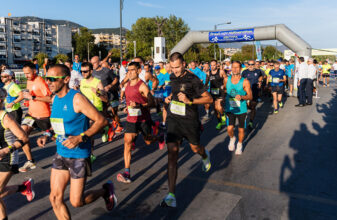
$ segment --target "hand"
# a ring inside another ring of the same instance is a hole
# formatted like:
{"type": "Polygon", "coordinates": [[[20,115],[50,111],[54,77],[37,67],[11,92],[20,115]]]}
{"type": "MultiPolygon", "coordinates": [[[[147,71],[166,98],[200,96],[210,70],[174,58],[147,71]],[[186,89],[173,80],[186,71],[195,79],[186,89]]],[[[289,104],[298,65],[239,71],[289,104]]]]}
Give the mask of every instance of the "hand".
{"type": "Polygon", "coordinates": [[[300,86],[300,81],[299,79],[297,85],[300,86]]]}
{"type": "Polygon", "coordinates": [[[154,91],[152,89],[150,92],[152,95],[153,97],[154,95],[154,91]]]}
{"type": "Polygon", "coordinates": [[[39,137],[37,140],[37,145],[42,148],[46,146],[45,145],[47,141],[47,136],[41,136],[43,137],[39,137]]]}
{"type": "Polygon", "coordinates": [[[111,88],[111,86],[109,85],[107,86],[105,86],[104,89],[107,93],[111,88]]]}
{"type": "Polygon", "coordinates": [[[8,148],[4,148],[0,150],[0,160],[1,160],[5,157],[7,157],[5,156],[9,153],[9,149],[8,148]]]}
{"type": "Polygon", "coordinates": [[[171,102],[171,96],[165,98],[165,103],[168,104],[171,102]]]}
{"type": "Polygon", "coordinates": [[[25,99],[32,100],[32,95],[28,92],[23,92],[23,96],[25,99]]]}
{"type": "Polygon", "coordinates": [[[137,103],[132,101],[130,101],[129,106],[132,107],[136,107],[137,105],[137,103]]]}
{"type": "Polygon", "coordinates": [[[7,107],[8,108],[12,108],[15,103],[14,102],[7,104],[6,108],[7,107]]]}
{"type": "Polygon", "coordinates": [[[235,98],[236,100],[240,101],[242,99],[240,95],[236,95],[235,98]]]}
{"type": "Polygon", "coordinates": [[[178,100],[186,104],[190,103],[190,101],[186,96],[184,93],[180,92],[178,94],[178,100]]]}
{"type": "Polygon", "coordinates": [[[66,140],[62,142],[62,145],[70,149],[74,148],[79,145],[82,141],[82,137],[79,135],[75,136],[69,136],[66,140]]]}
{"type": "Polygon", "coordinates": [[[124,113],[128,113],[128,111],[127,107],[123,109],[123,111],[124,113]]]}

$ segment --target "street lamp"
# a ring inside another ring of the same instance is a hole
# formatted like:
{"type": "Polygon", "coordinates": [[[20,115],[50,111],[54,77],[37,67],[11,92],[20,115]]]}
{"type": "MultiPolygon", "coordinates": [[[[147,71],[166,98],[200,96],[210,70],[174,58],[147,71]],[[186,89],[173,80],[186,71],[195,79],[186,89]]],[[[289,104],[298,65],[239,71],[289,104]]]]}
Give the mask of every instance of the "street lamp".
{"type": "Polygon", "coordinates": [[[124,0],[120,0],[120,65],[122,65],[122,61],[123,57],[122,52],[122,16],[123,4],[124,0]]]}
{"type": "Polygon", "coordinates": [[[134,57],[136,57],[136,41],[133,41],[134,47],[134,57]]]}
{"type": "MultiPolygon", "coordinates": [[[[214,30],[216,31],[217,30],[217,26],[229,24],[231,24],[231,21],[228,21],[226,22],[214,25],[214,30]]],[[[216,54],[215,43],[214,46],[214,58],[216,61],[216,54]]]]}

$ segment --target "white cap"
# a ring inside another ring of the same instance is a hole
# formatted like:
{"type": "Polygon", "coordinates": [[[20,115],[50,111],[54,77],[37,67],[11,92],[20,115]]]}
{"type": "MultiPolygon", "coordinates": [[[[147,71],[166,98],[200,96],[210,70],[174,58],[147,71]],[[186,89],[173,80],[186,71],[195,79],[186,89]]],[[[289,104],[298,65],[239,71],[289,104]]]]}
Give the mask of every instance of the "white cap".
{"type": "Polygon", "coordinates": [[[313,58],[309,58],[308,60],[309,62],[313,62],[315,60],[313,58]]]}
{"type": "Polygon", "coordinates": [[[0,74],[5,74],[10,76],[14,76],[14,72],[8,69],[6,69],[0,74]]]}
{"type": "Polygon", "coordinates": [[[231,59],[227,58],[226,57],[225,62],[230,62],[230,60],[231,59]]]}

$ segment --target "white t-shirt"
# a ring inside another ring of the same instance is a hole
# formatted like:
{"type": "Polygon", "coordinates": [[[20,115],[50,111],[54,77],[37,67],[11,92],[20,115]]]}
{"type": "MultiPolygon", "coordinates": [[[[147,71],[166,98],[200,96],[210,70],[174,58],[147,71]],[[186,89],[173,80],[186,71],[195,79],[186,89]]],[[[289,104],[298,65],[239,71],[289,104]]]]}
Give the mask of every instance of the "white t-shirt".
{"type": "Polygon", "coordinates": [[[145,71],[143,68],[140,74],[139,73],[139,78],[144,82],[146,82],[145,77],[146,73],[145,75],[145,71]]]}
{"type": "Polygon", "coordinates": [[[119,82],[121,83],[124,79],[126,76],[127,71],[125,67],[124,69],[124,65],[123,67],[122,65],[119,71],[119,82]]]}
{"type": "Polygon", "coordinates": [[[337,71],[337,63],[335,63],[331,66],[333,66],[333,70],[336,71],[337,71]]]}
{"type": "Polygon", "coordinates": [[[74,89],[74,87],[76,87],[80,86],[80,83],[83,78],[83,77],[78,71],[74,70],[72,70],[71,73],[71,75],[69,83],[69,88],[74,89]]]}

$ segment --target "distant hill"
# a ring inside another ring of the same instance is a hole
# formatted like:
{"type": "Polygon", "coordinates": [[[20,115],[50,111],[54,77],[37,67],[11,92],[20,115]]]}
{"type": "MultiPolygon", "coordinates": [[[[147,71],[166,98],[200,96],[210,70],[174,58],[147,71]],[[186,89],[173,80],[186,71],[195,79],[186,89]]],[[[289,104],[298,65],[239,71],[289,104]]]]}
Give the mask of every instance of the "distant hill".
{"type": "MultiPolygon", "coordinates": [[[[103,28],[93,29],[89,29],[91,30],[93,34],[105,33],[106,34],[119,34],[120,32],[119,27],[117,28],[103,28]]],[[[123,28],[122,29],[122,35],[125,35],[128,30],[129,29],[123,28]]]]}
{"type": "Polygon", "coordinates": [[[37,22],[35,21],[42,22],[44,21],[46,24],[55,25],[65,25],[71,28],[79,28],[83,27],[83,26],[74,22],[69,21],[65,20],[61,20],[45,19],[37,17],[31,16],[25,16],[21,17],[11,17],[16,20],[17,20],[21,23],[32,22],[37,22]]]}
{"type": "MultiPolygon", "coordinates": [[[[250,45],[253,43],[238,42],[234,42],[236,43],[225,43],[219,44],[219,47],[222,48],[240,48],[244,45],[249,44],[247,45],[251,44],[250,45]]],[[[284,50],[288,50],[288,48],[282,44],[280,43],[278,43],[277,49],[281,52],[282,52],[283,54],[284,50]]],[[[274,46],[274,47],[277,45],[267,44],[261,44],[261,45],[263,48],[267,46],[274,46]]]]}

